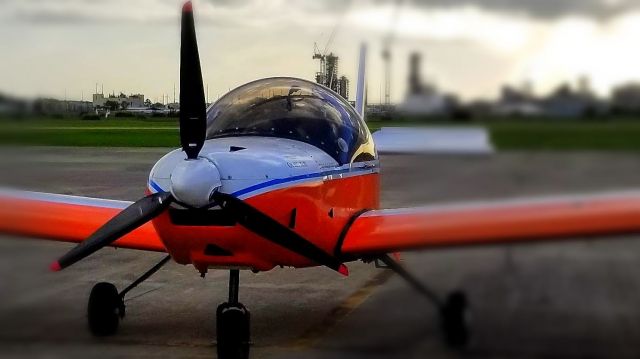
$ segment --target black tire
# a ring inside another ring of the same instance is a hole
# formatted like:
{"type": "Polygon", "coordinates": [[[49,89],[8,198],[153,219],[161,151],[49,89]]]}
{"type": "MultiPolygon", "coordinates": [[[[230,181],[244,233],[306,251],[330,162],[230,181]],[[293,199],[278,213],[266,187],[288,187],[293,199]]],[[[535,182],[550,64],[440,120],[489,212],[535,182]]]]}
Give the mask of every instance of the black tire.
{"type": "Polygon", "coordinates": [[[441,322],[444,338],[446,342],[450,347],[457,348],[461,348],[467,345],[470,339],[469,324],[468,302],[465,294],[460,291],[456,291],[449,294],[441,310],[441,322]]]}
{"type": "Polygon", "coordinates": [[[93,335],[98,336],[107,336],[115,334],[118,328],[120,318],[123,313],[124,307],[123,303],[119,295],[116,287],[110,283],[102,282],[97,284],[92,288],[89,299],[88,308],[88,320],[89,328],[93,335]]]}
{"type": "Polygon", "coordinates": [[[219,306],[217,310],[217,351],[219,359],[245,359],[249,357],[250,341],[250,312],[241,304],[234,304],[224,303],[219,306]]]}

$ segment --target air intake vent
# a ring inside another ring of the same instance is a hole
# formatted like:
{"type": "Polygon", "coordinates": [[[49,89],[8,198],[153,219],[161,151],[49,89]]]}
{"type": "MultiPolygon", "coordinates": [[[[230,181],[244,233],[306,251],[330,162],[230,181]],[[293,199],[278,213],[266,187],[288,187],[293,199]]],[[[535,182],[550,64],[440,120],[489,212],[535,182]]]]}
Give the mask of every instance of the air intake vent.
{"type": "Polygon", "coordinates": [[[204,253],[205,255],[210,256],[232,256],[232,253],[222,248],[212,244],[208,244],[205,248],[204,253]]]}

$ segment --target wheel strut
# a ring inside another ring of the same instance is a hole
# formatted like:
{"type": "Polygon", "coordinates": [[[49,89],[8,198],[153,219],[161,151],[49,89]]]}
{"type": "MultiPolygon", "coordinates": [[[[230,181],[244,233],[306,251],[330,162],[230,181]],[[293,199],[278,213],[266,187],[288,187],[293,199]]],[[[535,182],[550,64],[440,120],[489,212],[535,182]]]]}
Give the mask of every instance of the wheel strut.
{"type": "Polygon", "coordinates": [[[234,305],[234,304],[238,304],[239,292],[239,270],[235,269],[231,270],[230,269],[229,286],[229,298],[228,303],[234,305]]]}
{"type": "Polygon", "coordinates": [[[250,313],[239,301],[239,270],[230,270],[229,285],[229,301],[218,306],[216,314],[217,338],[217,346],[218,358],[223,359],[243,359],[248,358],[250,345],[250,313]]]}
{"type": "Polygon", "coordinates": [[[97,336],[106,336],[115,334],[119,324],[119,320],[125,317],[125,313],[124,296],[131,290],[146,280],[155,273],[169,261],[171,257],[168,255],[157,264],[138,278],[131,284],[119,293],[114,285],[110,283],[102,282],[95,285],[91,291],[87,310],[89,326],[92,333],[97,336]]]}
{"type": "Polygon", "coordinates": [[[436,306],[436,307],[441,308],[443,305],[443,301],[439,298],[437,294],[423,284],[402,266],[388,255],[384,255],[379,259],[392,270],[400,276],[416,289],[416,290],[422,294],[436,306]]]}
{"type": "Polygon", "coordinates": [[[441,322],[441,327],[446,343],[452,347],[460,348],[466,345],[470,336],[468,325],[468,305],[466,297],[464,293],[460,291],[455,291],[449,294],[444,301],[432,290],[423,284],[402,266],[388,255],[384,255],[379,258],[387,267],[395,272],[429,300],[433,304],[438,308],[441,322]]]}
{"type": "Polygon", "coordinates": [[[128,292],[133,289],[146,280],[154,274],[160,269],[172,258],[169,254],[158,263],[142,275],[123,290],[118,295],[123,299],[128,292]]]}

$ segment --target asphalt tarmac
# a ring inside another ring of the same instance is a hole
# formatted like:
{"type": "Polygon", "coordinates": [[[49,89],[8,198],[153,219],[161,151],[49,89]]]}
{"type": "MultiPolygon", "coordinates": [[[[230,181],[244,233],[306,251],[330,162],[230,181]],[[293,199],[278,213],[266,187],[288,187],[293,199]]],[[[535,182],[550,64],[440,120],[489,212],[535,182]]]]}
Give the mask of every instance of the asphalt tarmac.
{"type": "MultiPolygon", "coordinates": [[[[637,236],[589,240],[579,239],[554,243],[449,249],[403,255],[406,266],[442,296],[452,289],[465,289],[471,302],[473,340],[464,351],[449,350],[440,340],[436,311],[400,279],[370,264],[356,263],[350,265],[350,277],[344,278],[327,269],[279,269],[260,274],[241,273],[240,300],[252,311],[252,358],[623,358],[640,357],[640,242],[637,236]]],[[[48,273],[47,265],[70,248],[71,244],[4,237],[0,241],[0,358],[87,358],[154,357],[215,358],[215,308],[226,299],[228,273],[212,270],[203,280],[193,268],[171,263],[131,293],[127,305],[127,314],[116,337],[97,339],[88,334],[85,315],[87,298],[93,283],[106,280],[122,288],[162,258],[161,254],[108,248],[60,273],[48,273]]],[[[442,202],[629,189],[640,186],[640,155],[631,153],[501,153],[487,157],[433,156],[383,156],[383,207],[395,207],[442,202]]],[[[167,151],[161,149],[43,148],[20,153],[0,150],[0,184],[41,191],[130,200],[141,197],[151,165],[167,151]]]]}

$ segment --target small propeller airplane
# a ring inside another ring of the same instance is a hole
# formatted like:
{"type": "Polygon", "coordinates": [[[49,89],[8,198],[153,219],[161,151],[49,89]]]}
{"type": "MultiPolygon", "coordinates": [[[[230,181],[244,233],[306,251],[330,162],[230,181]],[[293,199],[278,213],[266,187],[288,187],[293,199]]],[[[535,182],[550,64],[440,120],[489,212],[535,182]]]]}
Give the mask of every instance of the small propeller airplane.
{"type": "Polygon", "coordinates": [[[114,334],[125,314],[124,297],[129,291],[147,279],[171,259],[183,265],[191,264],[204,276],[210,268],[230,270],[229,299],[217,308],[217,349],[219,358],[244,358],[249,356],[250,313],[239,301],[239,270],[268,271],[277,266],[304,267],[325,266],[347,277],[347,263],[355,260],[380,261],[396,272],[438,307],[444,339],[452,346],[462,346],[468,342],[467,301],[463,292],[454,292],[443,298],[428,288],[387,254],[414,249],[503,243],[640,232],[640,192],[634,192],[431,206],[397,209],[379,209],[380,166],[372,137],[364,120],[365,50],[361,49],[355,108],[333,91],[319,84],[295,78],[268,78],[248,83],[230,92],[206,109],[191,1],[182,7],[180,71],[180,147],[157,161],[150,174],[145,197],[133,203],[75,196],[6,190],[0,191],[0,232],[80,243],[52,264],[52,271],[61,271],[106,246],[168,253],[164,259],[120,292],[112,283],[98,283],[92,289],[87,307],[90,332],[100,337],[114,334]]]}

